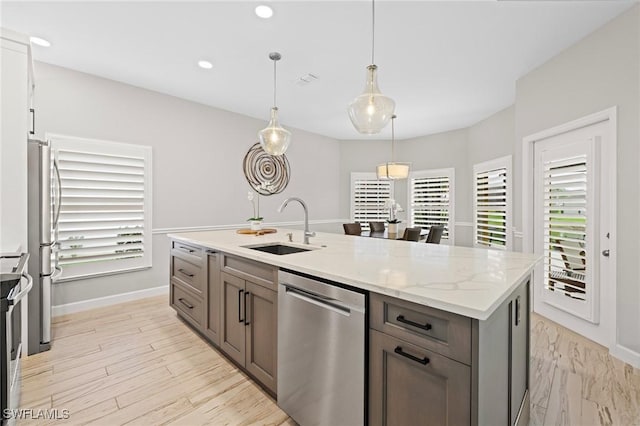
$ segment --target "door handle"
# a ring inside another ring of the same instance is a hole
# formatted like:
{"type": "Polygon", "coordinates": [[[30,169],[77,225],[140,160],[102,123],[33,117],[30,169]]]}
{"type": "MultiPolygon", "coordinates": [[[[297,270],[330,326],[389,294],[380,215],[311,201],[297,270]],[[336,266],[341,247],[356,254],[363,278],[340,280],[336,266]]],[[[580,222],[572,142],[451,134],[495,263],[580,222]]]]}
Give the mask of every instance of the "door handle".
{"type": "Polygon", "coordinates": [[[251,292],[245,291],[244,296],[244,320],[245,326],[251,325],[248,319],[246,318],[248,317],[247,312],[248,312],[247,307],[247,296],[251,294],[249,293],[251,292]]]}
{"type": "Polygon", "coordinates": [[[399,322],[418,328],[428,331],[429,330],[431,330],[432,326],[428,323],[422,324],[409,320],[404,317],[404,315],[398,315],[396,319],[399,322]]]}
{"type": "Polygon", "coordinates": [[[193,309],[195,307],[189,303],[182,298],[177,299],[185,306],[189,309],[193,309]]]}
{"type": "Polygon", "coordinates": [[[238,292],[238,318],[240,323],[244,322],[244,320],[242,317],[242,312],[241,314],[242,306],[242,295],[244,291],[243,289],[239,289],[238,292]]]}
{"type": "Polygon", "coordinates": [[[517,326],[520,324],[521,318],[521,304],[520,300],[521,300],[520,296],[518,296],[515,301],[515,316],[514,314],[515,320],[515,324],[513,325],[517,326]]]}
{"type": "Polygon", "coordinates": [[[610,250],[608,249],[602,251],[602,255],[605,257],[609,257],[610,255],[610,250]]]}

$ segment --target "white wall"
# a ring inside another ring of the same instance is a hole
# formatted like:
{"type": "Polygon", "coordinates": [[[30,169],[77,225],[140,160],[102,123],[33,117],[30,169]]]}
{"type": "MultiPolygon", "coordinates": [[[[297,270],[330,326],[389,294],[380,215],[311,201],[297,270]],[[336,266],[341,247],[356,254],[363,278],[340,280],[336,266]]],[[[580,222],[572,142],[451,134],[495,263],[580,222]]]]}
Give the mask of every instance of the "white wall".
{"type": "MultiPolygon", "coordinates": [[[[516,139],[514,143],[515,165],[521,164],[522,138],[543,130],[614,106],[618,106],[617,199],[617,310],[618,342],[626,348],[636,352],[640,363],[640,272],[638,268],[640,248],[640,199],[638,189],[639,176],[640,136],[639,120],[640,110],[640,5],[626,12],[519,80],[516,87],[515,122],[516,139]]],[[[515,204],[516,226],[522,230],[521,193],[516,191],[515,204]]],[[[521,174],[515,174],[514,188],[521,188],[521,174]]]]}
{"type": "MultiPolygon", "coordinates": [[[[40,136],[46,132],[153,146],[153,227],[156,231],[153,240],[153,269],[145,271],[57,284],[54,288],[54,305],[63,304],[142,289],[168,285],[168,246],[166,236],[158,231],[173,228],[241,224],[254,213],[246,197],[249,187],[243,175],[242,160],[249,147],[257,141],[257,131],[266,125],[269,107],[265,105],[265,120],[259,120],[83,73],[43,63],[36,63],[35,71],[38,84],[36,88],[37,131],[40,136]]],[[[302,221],[302,208],[291,205],[280,215],[276,208],[288,196],[300,196],[308,203],[311,220],[339,219],[339,202],[336,194],[339,172],[339,146],[336,140],[292,128],[293,140],[287,154],[291,167],[291,182],[283,193],[269,197],[261,197],[260,212],[267,222],[302,221]]]]}

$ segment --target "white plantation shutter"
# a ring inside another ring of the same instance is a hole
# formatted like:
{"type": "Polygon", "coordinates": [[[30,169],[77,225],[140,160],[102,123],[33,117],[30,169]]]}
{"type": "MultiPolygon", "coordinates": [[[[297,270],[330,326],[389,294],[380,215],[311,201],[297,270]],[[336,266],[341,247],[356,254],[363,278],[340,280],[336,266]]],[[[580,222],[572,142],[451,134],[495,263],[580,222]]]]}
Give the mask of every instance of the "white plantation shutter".
{"type": "Polygon", "coordinates": [[[454,168],[446,169],[410,172],[408,184],[410,225],[428,229],[433,225],[444,225],[444,232],[442,238],[453,244],[454,222],[454,168]]]}
{"type": "Polygon", "coordinates": [[[141,268],[151,266],[151,147],[65,137],[53,137],[52,144],[60,175],[62,194],[58,227],[58,262],[63,270],[62,279],[90,276],[141,268]]]}
{"type": "Polygon", "coordinates": [[[353,172],[351,175],[351,221],[361,223],[362,229],[368,231],[369,229],[368,221],[386,221],[389,217],[389,213],[385,206],[385,201],[393,197],[393,192],[392,181],[388,180],[378,180],[375,173],[359,173],[353,172]]]}
{"type": "Polygon", "coordinates": [[[511,157],[509,156],[488,162],[474,165],[474,242],[476,246],[503,249],[511,249],[511,157]]]}
{"type": "Polygon", "coordinates": [[[544,246],[545,277],[545,286],[547,290],[563,292],[575,299],[585,300],[587,261],[585,249],[586,243],[585,238],[587,234],[587,155],[580,155],[572,158],[555,161],[545,161],[544,166],[544,232],[546,244],[544,246]]]}

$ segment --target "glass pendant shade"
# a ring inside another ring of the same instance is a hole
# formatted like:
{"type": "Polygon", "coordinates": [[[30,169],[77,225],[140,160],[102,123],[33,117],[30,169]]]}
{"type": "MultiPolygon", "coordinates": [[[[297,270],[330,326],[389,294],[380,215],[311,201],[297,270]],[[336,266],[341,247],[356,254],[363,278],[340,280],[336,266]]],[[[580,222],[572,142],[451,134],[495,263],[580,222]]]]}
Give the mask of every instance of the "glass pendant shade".
{"type": "Polygon", "coordinates": [[[288,147],[291,141],[291,132],[280,126],[278,122],[278,108],[274,106],[271,110],[271,118],[267,127],[258,132],[259,141],[264,151],[271,155],[278,156],[284,154],[288,147]]]}
{"type": "Polygon", "coordinates": [[[353,100],[348,109],[350,120],[358,132],[364,134],[378,134],[388,123],[395,110],[395,104],[394,100],[382,94],[379,89],[377,82],[377,65],[369,65],[367,68],[367,78],[364,92],[353,100]]]}
{"type": "Polygon", "coordinates": [[[392,162],[388,163],[381,164],[377,166],[377,175],[378,179],[388,179],[390,180],[407,179],[409,174],[410,167],[410,163],[401,163],[392,162]]]}

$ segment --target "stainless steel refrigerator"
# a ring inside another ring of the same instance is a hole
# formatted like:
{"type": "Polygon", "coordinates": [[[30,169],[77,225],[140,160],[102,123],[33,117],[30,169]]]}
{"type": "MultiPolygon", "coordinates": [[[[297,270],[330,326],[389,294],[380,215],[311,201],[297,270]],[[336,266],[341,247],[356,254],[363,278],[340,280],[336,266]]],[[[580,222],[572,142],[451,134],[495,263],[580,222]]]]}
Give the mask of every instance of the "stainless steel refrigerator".
{"type": "Polygon", "coordinates": [[[51,336],[52,283],[61,273],[54,252],[57,245],[57,228],[60,211],[61,191],[59,173],[52,159],[50,142],[31,139],[28,142],[28,244],[30,256],[29,265],[29,274],[33,277],[34,283],[28,299],[28,355],[45,351],[50,348],[51,336]]]}

